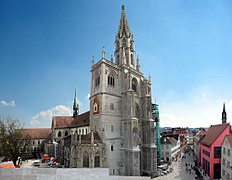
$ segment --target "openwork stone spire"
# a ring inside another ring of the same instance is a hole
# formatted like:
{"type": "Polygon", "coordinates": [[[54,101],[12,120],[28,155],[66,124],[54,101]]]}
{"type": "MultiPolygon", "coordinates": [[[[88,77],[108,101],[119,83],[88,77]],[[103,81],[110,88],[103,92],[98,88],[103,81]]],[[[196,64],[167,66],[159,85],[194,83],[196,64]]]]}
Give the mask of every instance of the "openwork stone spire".
{"type": "Polygon", "coordinates": [[[125,9],[124,5],[122,5],[122,9],[121,14],[120,24],[118,30],[118,37],[121,37],[125,34],[126,37],[130,37],[130,30],[126,17],[125,10],[123,9],[125,9]]]}

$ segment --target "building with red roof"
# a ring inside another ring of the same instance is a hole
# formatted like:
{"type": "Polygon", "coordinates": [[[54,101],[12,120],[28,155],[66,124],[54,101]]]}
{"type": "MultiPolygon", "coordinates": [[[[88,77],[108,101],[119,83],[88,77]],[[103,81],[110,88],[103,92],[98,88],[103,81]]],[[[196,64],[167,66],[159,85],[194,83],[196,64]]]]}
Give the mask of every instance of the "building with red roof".
{"type": "Polygon", "coordinates": [[[225,137],[225,136],[230,135],[231,131],[231,125],[228,123],[226,123],[226,119],[225,104],[223,108],[222,119],[222,124],[212,125],[211,126],[207,131],[200,141],[199,144],[200,152],[198,158],[198,159],[200,166],[210,178],[210,180],[216,179],[220,179],[221,177],[221,149],[223,141],[225,137]]]}

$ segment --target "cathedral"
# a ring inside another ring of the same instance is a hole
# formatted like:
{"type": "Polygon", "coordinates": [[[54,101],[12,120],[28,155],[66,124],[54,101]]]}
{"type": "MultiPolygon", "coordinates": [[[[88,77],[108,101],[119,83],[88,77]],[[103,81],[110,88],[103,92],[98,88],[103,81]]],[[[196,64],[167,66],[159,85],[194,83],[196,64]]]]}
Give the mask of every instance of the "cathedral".
{"type": "Polygon", "coordinates": [[[90,107],[90,111],[86,113],[85,118],[89,118],[89,126],[84,135],[78,132],[75,122],[78,123],[78,116],[84,116],[73,113],[74,121],[70,123],[70,136],[66,136],[63,141],[64,149],[64,158],[69,167],[96,167],[109,168],[109,174],[114,175],[139,176],[144,175],[152,175],[157,172],[157,148],[155,144],[155,123],[152,114],[152,88],[151,78],[145,78],[143,74],[140,70],[140,62],[138,57],[135,57],[134,39],[129,27],[125,12],[124,4],[121,9],[121,19],[115,39],[115,43],[114,58],[107,59],[104,48],[102,51],[102,58],[96,62],[92,56],[91,71],[90,107]]]}

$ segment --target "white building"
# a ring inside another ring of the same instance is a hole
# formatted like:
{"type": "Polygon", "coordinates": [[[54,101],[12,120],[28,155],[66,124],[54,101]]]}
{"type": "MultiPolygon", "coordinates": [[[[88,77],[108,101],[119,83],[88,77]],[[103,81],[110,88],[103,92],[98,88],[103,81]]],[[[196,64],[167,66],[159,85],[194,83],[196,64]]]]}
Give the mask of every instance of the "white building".
{"type": "Polygon", "coordinates": [[[175,157],[178,156],[180,152],[180,142],[178,137],[178,140],[177,140],[173,137],[162,137],[161,140],[161,152],[162,160],[165,162],[169,162],[177,158],[175,157]]]}
{"type": "Polygon", "coordinates": [[[222,180],[228,180],[232,179],[232,135],[227,135],[227,137],[226,135],[222,144],[221,163],[221,176],[222,180]]]}

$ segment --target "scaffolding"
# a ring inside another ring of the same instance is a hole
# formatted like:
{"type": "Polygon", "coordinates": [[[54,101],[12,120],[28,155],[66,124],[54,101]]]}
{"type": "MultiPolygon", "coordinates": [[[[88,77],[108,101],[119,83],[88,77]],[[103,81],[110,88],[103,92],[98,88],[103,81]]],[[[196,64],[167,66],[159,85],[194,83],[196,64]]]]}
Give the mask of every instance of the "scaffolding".
{"type": "Polygon", "coordinates": [[[154,132],[155,139],[155,143],[157,147],[157,165],[160,164],[161,158],[162,160],[161,154],[161,150],[160,135],[160,125],[159,110],[158,106],[160,105],[156,104],[152,104],[152,109],[153,119],[155,120],[155,124],[156,130],[154,131],[155,133],[154,132]]]}

